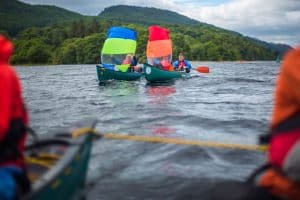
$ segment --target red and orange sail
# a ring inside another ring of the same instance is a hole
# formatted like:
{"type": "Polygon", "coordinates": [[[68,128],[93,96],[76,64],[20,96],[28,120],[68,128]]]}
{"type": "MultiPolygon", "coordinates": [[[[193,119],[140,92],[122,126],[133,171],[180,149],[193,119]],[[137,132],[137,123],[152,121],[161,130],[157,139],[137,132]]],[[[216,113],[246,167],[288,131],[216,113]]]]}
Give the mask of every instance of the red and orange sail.
{"type": "MultiPolygon", "coordinates": [[[[149,36],[147,47],[147,57],[148,61],[159,58],[166,57],[168,57],[171,63],[172,55],[172,43],[169,36],[169,30],[158,26],[153,25],[155,26],[151,26],[148,28],[149,36]]],[[[151,63],[152,62],[148,63],[151,64],[151,63]]]]}

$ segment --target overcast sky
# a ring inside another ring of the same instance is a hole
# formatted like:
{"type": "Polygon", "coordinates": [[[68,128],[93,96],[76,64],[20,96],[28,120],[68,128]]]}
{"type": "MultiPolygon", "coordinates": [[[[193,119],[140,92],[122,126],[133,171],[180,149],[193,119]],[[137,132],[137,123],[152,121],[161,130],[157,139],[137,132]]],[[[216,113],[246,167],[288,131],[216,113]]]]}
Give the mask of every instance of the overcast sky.
{"type": "Polygon", "coordinates": [[[119,4],[126,5],[145,6],[171,10],[187,16],[194,19],[230,30],[236,31],[245,35],[271,42],[280,43],[285,43],[294,46],[300,45],[300,0],[142,0],[144,1],[138,0],[21,0],[24,2],[34,4],[40,4],[55,5],[61,7],[87,15],[97,15],[106,7],[119,4]]]}

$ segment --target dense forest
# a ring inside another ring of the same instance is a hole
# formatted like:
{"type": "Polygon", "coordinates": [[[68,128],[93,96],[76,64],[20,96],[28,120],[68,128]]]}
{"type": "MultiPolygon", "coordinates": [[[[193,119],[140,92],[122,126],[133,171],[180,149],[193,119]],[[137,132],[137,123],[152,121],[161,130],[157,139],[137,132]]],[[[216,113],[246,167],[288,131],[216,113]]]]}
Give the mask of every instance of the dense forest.
{"type": "MultiPolygon", "coordinates": [[[[112,26],[122,26],[132,28],[138,32],[137,54],[140,63],[145,61],[145,53],[148,36],[147,27],[134,24],[126,24],[111,20],[105,20],[99,21],[95,18],[90,21],[84,21],[82,20],[64,24],[50,26],[42,28],[30,28],[23,31],[14,40],[16,51],[11,62],[18,64],[37,63],[66,64],[71,63],[99,63],[101,49],[106,36],[107,29],[112,26]]],[[[171,37],[173,44],[173,54],[176,55],[180,52],[184,52],[189,60],[215,60],[219,61],[226,60],[270,60],[275,59],[276,55],[272,52],[261,46],[253,44],[248,40],[240,36],[229,33],[225,31],[221,33],[211,29],[203,28],[202,25],[193,26],[175,25],[164,25],[171,30],[171,37]]]]}
{"type": "MultiPolygon", "coordinates": [[[[137,56],[140,62],[145,62],[145,53],[148,36],[147,28],[150,24],[145,23],[147,19],[156,21],[157,20],[146,16],[151,15],[159,14],[161,20],[157,24],[170,29],[173,46],[173,55],[175,56],[180,52],[184,52],[189,60],[212,60],[216,61],[231,60],[274,60],[280,52],[279,46],[245,37],[238,33],[226,30],[207,24],[198,22],[173,12],[150,8],[144,8],[124,6],[125,11],[135,13],[138,17],[136,22],[125,20],[121,20],[116,13],[120,12],[120,6],[115,6],[111,8],[106,9],[98,16],[85,16],[79,17],[76,15],[72,21],[64,20],[42,26],[38,25],[33,25],[29,28],[25,27],[19,31],[15,30],[12,32],[4,27],[8,27],[0,23],[0,30],[13,39],[15,46],[15,53],[12,59],[13,64],[84,64],[99,63],[101,50],[108,29],[113,26],[121,26],[131,28],[137,31],[138,35],[138,41],[137,56]],[[176,18],[176,14],[180,22],[176,24],[172,23],[171,19],[176,18]],[[145,13],[143,18],[141,13],[145,13]],[[274,47],[279,48],[274,51],[274,47]]],[[[66,16],[73,15],[67,11],[66,16]]],[[[60,10],[63,14],[65,11],[60,10]]],[[[283,47],[288,48],[285,44],[283,47]]],[[[53,8],[51,7],[51,13],[53,8]]]]}

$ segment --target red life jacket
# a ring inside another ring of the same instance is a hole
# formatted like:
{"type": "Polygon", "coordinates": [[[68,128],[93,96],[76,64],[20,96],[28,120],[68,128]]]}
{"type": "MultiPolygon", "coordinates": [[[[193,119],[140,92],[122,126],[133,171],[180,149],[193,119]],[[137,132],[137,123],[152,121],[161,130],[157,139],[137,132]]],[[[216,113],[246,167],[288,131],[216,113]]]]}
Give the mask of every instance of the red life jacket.
{"type": "Polygon", "coordinates": [[[181,61],[178,61],[178,66],[186,66],[186,63],[183,61],[185,60],[181,61]]]}
{"type": "MultiPolygon", "coordinates": [[[[287,164],[287,159],[290,152],[294,147],[300,140],[300,113],[298,113],[294,115],[283,121],[275,127],[273,127],[271,136],[270,140],[269,155],[269,161],[272,165],[280,168],[284,168],[284,165],[287,164]]],[[[300,165],[299,167],[299,173],[300,171],[300,165]]],[[[298,157],[300,158],[300,154],[298,157]]]]}

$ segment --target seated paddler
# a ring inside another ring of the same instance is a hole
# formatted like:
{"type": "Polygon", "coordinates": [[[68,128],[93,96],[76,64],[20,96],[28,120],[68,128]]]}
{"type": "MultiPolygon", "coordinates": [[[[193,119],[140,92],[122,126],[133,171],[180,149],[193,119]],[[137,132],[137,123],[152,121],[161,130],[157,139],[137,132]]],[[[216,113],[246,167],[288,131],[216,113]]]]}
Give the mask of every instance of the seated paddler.
{"type": "Polygon", "coordinates": [[[160,69],[167,71],[174,71],[173,67],[171,63],[171,55],[166,56],[154,58],[149,58],[147,59],[149,64],[160,69]]]}
{"type": "Polygon", "coordinates": [[[119,70],[123,72],[136,72],[134,71],[140,72],[140,69],[142,69],[138,66],[136,65],[138,64],[137,61],[136,57],[132,54],[127,54],[124,60],[122,62],[120,66],[119,64],[119,70]]]}
{"type": "Polygon", "coordinates": [[[186,71],[184,72],[189,73],[191,69],[192,66],[191,65],[188,60],[186,60],[183,53],[179,53],[178,57],[178,61],[177,59],[173,64],[174,70],[177,71],[186,71]]]}
{"type": "Polygon", "coordinates": [[[174,70],[169,58],[171,57],[166,56],[164,57],[163,57],[160,63],[161,65],[163,70],[168,71],[174,71],[174,70]]]}

